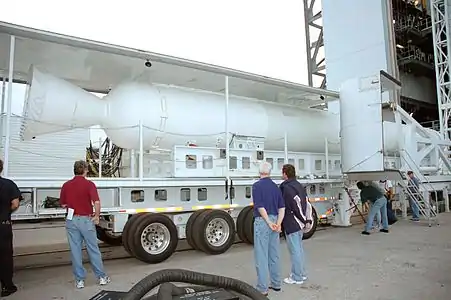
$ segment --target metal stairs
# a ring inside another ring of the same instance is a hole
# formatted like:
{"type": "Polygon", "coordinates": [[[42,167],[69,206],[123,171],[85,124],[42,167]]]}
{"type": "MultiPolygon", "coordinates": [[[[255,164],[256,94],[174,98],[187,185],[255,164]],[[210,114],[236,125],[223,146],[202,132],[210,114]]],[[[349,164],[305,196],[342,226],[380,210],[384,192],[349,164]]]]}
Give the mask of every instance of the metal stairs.
{"type": "Polygon", "coordinates": [[[419,180],[419,186],[415,185],[407,176],[406,172],[400,170],[400,174],[402,178],[399,182],[407,199],[411,199],[414,204],[418,207],[420,215],[428,222],[430,228],[434,222],[437,226],[439,225],[438,212],[438,195],[436,190],[427,177],[420,172],[415,171],[420,169],[413,161],[408,152],[404,151],[404,155],[400,156],[408,170],[414,171],[414,176],[419,180]],[[435,198],[430,194],[434,193],[435,198]]]}

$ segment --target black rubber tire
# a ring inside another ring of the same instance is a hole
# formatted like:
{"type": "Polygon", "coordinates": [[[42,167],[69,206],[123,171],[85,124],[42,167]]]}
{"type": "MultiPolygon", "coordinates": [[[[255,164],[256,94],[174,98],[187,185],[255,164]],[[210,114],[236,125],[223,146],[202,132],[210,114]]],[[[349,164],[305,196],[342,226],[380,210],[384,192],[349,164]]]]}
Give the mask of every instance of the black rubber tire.
{"type": "Polygon", "coordinates": [[[125,250],[132,256],[134,256],[134,255],[131,250],[130,247],[129,243],[130,237],[134,231],[135,226],[139,217],[147,213],[139,213],[131,216],[127,221],[123,229],[122,236],[122,244],[125,250]]]}
{"type": "Polygon", "coordinates": [[[315,209],[312,205],[312,213],[313,225],[309,232],[303,233],[303,240],[304,240],[308,239],[312,237],[316,231],[318,223],[318,217],[315,209]]]}
{"type": "Polygon", "coordinates": [[[114,236],[110,234],[103,228],[97,225],[96,226],[97,239],[109,245],[114,246],[118,246],[122,245],[122,235],[120,235],[114,236]]]}
{"type": "Polygon", "coordinates": [[[244,223],[244,232],[245,236],[248,241],[248,243],[253,245],[254,243],[254,220],[253,209],[249,209],[245,216],[244,223]]]}
{"type": "Polygon", "coordinates": [[[251,206],[247,206],[241,210],[237,218],[236,223],[236,228],[238,236],[242,242],[250,244],[250,242],[247,238],[245,232],[245,222],[246,216],[249,210],[251,210],[254,208],[251,206]]]}
{"type": "Polygon", "coordinates": [[[187,222],[185,231],[187,243],[195,250],[200,250],[197,245],[194,239],[194,224],[197,219],[204,211],[209,210],[207,209],[203,209],[201,210],[195,211],[189,218],[187,222]]]}
{"type": "Polygon", "coordinates": [[[159,263],[164,261],[168,259],[175,251],[177,247],[178,243],[178,233],[177,228],[170,218],[162,214],[158,214],[148,213],[140,217],[136,222],[135,230],[130,234],[131,240],[129,238],[129,246],[131,251],[134,255],[134,257],[146,263],[153,264],[159,263]],[[168,230],[170,235],[169,239],[169,243],[166,249],[162,252],[158,254],[150,254],[142,247],[141,242],[141,235],[145,228],[152,223],[159,223],[165,226],[168,230]]]}
{"type": "Polygon", "coordinates": [[[194,241],[200,250],[207,254],[216,255],[221,254],[227,251],[233,244],[235,240],[235,223],[233,219],[226,211],[220,210],[208,210],[201,213],[195,221],[193,226],[193,230],[196,234],[193,235],[194,241]],[[217,218],[221,218],[228,224],[229,228],[229,235],[225,241],[221,246],[214,246],[209,243],[207,239],[206,233],[206,229],[210,221],[217,218]]]}

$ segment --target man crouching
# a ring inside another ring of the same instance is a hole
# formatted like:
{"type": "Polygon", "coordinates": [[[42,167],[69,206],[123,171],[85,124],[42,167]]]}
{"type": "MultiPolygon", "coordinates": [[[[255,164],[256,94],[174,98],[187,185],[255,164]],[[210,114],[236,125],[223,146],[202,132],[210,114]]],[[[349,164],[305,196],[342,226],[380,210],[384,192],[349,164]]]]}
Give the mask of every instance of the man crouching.
{"type": "Polygon", "coordinates": [[[389,233],[388,227],[387,208],[387,200],[384,195],[379,189],[372,185],[365,185],[362,181],[357,182],[357,187],[361,190],[360,194],[360,198],[363,204],[369,201],[371,205],[370,211],[369,211],[365,228],[362,232],[363,235],[370,235],[371,228],[376,215],[380,210],[383,230],[382,228],[379,232],[389,233]]]}

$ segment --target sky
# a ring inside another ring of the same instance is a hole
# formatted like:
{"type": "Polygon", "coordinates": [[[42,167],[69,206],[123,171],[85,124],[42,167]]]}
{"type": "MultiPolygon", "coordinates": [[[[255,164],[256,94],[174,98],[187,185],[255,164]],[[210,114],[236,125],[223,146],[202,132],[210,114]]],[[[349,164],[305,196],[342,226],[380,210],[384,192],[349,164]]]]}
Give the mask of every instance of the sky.
{"type": "MultiPolygon", "coordinates": [[[[303,0],[229,0],[225,1],[213,0],[155,0],[151,1],[137,0],[118,1],[94,0],[79,0],[68,6],[68,1],[46,0],[23,0],[21,1],[6,1],[1,5],[0,20],[26,26],[120,45],[214,64],[300,83],[307,84],[307,65],[305,43],[303,0]]],[[[13,113],[21,114],[23,101],[23,88],[17,86],[14,91],[13,113]]]]}

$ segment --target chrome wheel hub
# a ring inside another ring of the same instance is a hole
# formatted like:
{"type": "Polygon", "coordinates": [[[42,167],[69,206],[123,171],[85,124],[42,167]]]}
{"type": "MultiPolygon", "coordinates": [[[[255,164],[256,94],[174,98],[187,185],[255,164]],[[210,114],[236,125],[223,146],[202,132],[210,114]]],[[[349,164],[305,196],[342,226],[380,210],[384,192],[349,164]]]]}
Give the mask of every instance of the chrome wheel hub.
{"type": "Polygon", "coordinates": [[[214,218],[214,219],[210,221],[207,225],[205,232],[206,239],[209,244],[215,247],[219,247],[225,244],[228,239],[230,235],[230,228],[228,223],[224,219],[220,218],[214,218]]]}
{"type": "Polygon", "coordinates": [[[141,245],[145,251],[152,255],[156,255],[160,254],[166,250],[170,243],[171,235],[168,228],[164,225],[160,223],[152,223],[147,226],[143,231],[141,235],[141,245]]]}

